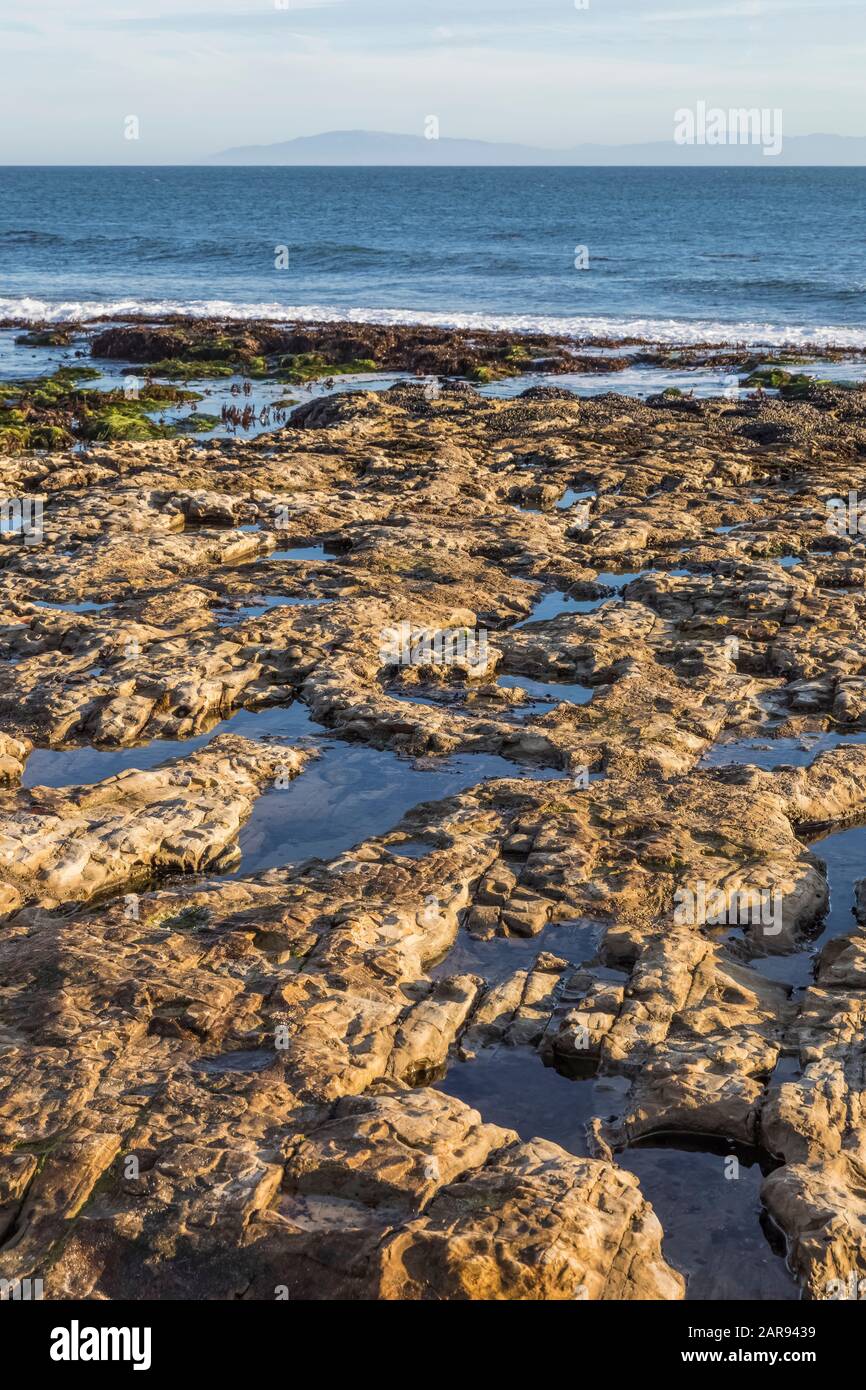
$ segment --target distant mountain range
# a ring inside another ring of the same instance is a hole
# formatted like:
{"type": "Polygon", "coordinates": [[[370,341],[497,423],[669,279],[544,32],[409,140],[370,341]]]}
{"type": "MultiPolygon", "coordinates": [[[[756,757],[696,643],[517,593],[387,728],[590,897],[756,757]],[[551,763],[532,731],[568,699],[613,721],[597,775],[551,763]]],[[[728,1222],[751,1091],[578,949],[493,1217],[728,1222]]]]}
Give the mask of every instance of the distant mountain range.
{"type": "Polygon", "coordinates": [[[272,144],[235,147],[210,156],[206,162],[225,165],[486,166],[736,166],[866,166],[866,138],[821,134],[785,137],[782,152],[774,157],[765,156],[760,145],[677,145],[673,140],[627,145],[582,144],[564,150],[454,138],[427,139],[422,136],[370,131],[333,131],[272,144]]]}

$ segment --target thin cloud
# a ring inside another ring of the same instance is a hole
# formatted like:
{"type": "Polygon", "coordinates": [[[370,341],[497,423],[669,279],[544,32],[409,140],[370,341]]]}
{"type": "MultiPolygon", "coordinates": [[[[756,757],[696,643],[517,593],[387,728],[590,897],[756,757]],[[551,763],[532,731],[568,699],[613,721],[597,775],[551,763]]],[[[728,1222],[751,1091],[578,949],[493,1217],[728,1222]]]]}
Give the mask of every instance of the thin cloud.
{"type": "Polygon", "coordinates": [[[824,20],[835,11],[861,7],[863,0],[829,0],[732,0],[732,3],[704,8],[698,5],[687,9],[637,13],[635,17],[645,23],[697,23],[714,22],[721,19],[758,19],[799,14],[820,14],[824,20]]]}
{"type": "Polygon", "coordinates": [[[219,29],[234,30],[270,25],[276,22],[285,23],[287,18],[324,10],[332,10],[345,4],[346,0],[290,0],[284,7],[273,6],[254,11],[239,11],[233,12],[206,10],[186,12],[180,15],[162,14],[118,18],[108,15],[86,21],[88,27],[109,31],[142,30],[188,32],[206,32],[219,29]]]}

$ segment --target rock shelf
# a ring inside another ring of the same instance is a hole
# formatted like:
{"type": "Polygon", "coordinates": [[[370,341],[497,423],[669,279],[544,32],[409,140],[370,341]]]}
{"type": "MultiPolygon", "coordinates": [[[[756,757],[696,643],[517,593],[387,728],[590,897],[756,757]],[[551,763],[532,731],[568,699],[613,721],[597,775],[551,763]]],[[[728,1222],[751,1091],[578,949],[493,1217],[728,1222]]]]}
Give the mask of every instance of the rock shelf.
{"type": "MultiPolygon", "coordinates": [[[[574,398],[559,390],[499,401],[447,382],[436,396],[406,382],[386,390],[321,397],[295,412],[284,429],[245,442],[160,439],[0,457],[2,493],[44,499],[42,541],[0,535],[0,1279],[43,1278],[46,1298],[681,1299],[708,1282],[678,1261],[640,1175],[647,1142],[701,1153],[689,1202],[744,1202],[732,1235],[723,1294],[736,1298],[736,1266],[765,1239],[751,1205],[761,1182],[768,1280],[747,1296],[828,1298],[832,1281],[866,1275],[864,1015],[866,891],[853,870],[851,904],[840,903],[814,840],[866,820],[866,551],[859,533],[827,532],[828,501],[866,485],[866,391],[817,387],[801,399],[574,398]],[[338,748],[401,762],[400,785],[387,829],[363,779],[337,781],[358,833],[320,853],[297,853],[297,806],[320,826],[329,813],[319,773],[338,748]],[[393,659],[386,637],[399,629],[412,652],[430,632],[486,634],[485,660],[393,659]],[[295,809],[272,867],[246,870],[239,845],[265,803],[276,822],[284,789],[295,809]],[[253,714],[287,708],[303,711],[297,738],[253,714]],[[98,754],[121,759],[111,775],[62,776],[98,754]],[[459,766],[452,789],[430,800],[426,774],[459,766]],[[534,1074],[545,1079],[545,1109],[524,1104],[534,1074]],[[30,757],[55,770],[45,787],[27,772],[30,757]],[[806,985],[783,972],[814,954],[806,985]],[[736,1188],[738,1153],[752,1176],[736,1188]]],[[[163,338],[135,341],[154,360],[168,355],[163,338]]],[[[105,330],[103,352],[127,352],[127,339],[105,330]]]]}

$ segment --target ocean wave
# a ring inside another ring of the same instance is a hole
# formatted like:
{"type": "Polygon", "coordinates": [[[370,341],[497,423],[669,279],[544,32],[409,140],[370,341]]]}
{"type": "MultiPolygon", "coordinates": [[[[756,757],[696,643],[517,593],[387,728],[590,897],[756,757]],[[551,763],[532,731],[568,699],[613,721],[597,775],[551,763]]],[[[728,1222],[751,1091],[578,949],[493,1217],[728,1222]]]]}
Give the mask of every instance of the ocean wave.
{"type": "Polygon", "coordinates": [[[14,228],[0,231],[0,244],[4,249],[9,247],[24,246],[30,248],[37,246],[63,244],[65,239],[62,235],[29,229],[18,229],[14,228]]]}
{"type": "Polygon", "coordinates": [[[156,319],[175,315],[240,320],[262,319],[275,322],[340,321],[398,326],[413,325],[512,332],[516,334],[543,333],[586,339],[631,337],[675,345],[709,342],[764,347],[813,345],[857,348],[866,347],[866,328],[812,323],[789,325],[752,321],[693,320],[605,315],[506,314],[393,308],[339,307],[331,305],[288,305],[276,302],[238,303],[220,299],[200,300],[175,299],[51,300],[26,297],[0,297],[0,317],[37,322],[87,322],[99,318],[123,318],[134,315],[156,319]]]}

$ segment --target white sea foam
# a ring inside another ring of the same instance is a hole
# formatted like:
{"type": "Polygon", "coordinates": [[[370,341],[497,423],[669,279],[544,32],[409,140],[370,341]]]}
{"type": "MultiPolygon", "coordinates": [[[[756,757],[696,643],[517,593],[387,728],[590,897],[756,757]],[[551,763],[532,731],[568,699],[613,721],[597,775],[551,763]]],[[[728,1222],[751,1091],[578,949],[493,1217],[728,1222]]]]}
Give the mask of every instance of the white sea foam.
{"type": "Polygon", "coordinates": [[[237,303],[224,300],[147,300],[130,298],[104,301],[56,301],[25,297],[0,299],[0,317],[31,321],[68,322],[139,315],[154,319],[174,315],[202,318],[215,317],[238,320],[263,319],[277,322],[314,321],[346,321],[362,324],[408,325],[419,324],[448,328],[500,330],[517,333],[539,332],[579,338],[639,338],[654,342],[685,345],[705,342],[773,347],[812,345],[846,348],[866,347],[866,328],[817,324],[786,325],[753,321],[735,322],[605,316],[562,316],[539,314],[498,314],[383,308],[344,308],[327,305],[289,305],[273,302],[237,303]]]}

